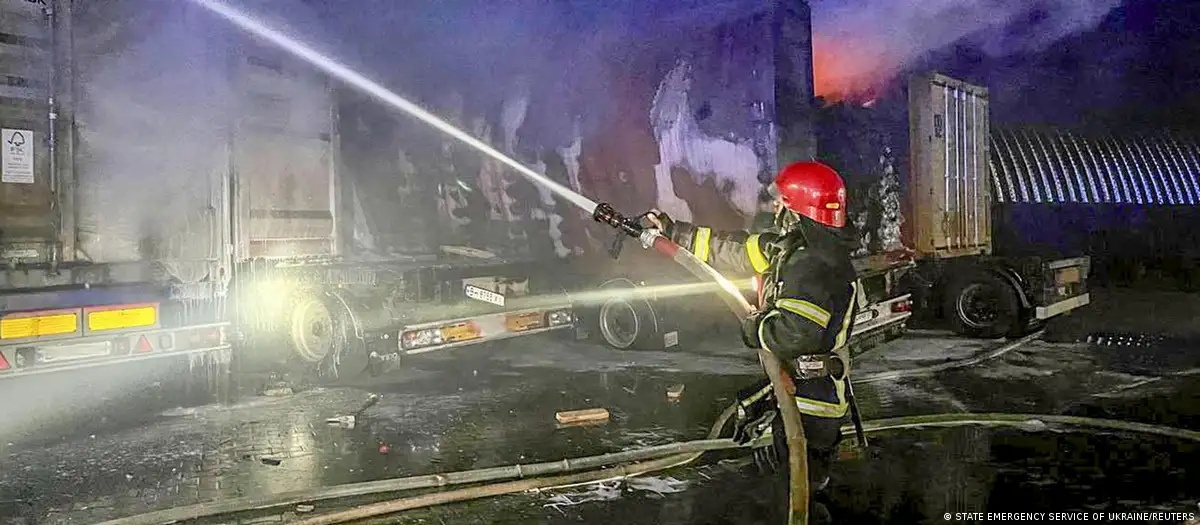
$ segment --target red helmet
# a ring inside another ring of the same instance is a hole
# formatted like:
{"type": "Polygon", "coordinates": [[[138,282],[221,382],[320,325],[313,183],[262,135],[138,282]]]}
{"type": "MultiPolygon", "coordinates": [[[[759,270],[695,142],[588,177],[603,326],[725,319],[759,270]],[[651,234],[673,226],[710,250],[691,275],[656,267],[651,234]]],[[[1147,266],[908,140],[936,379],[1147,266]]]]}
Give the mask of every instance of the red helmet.
{"type": "Polygon", "coordinates": [[[839,228],[845,226],[846,190],[843,180],[835,170],[821,163],[813,161],[792,163],[781,170],[775,180],[776,189],[785,208],[825,225],[839,228]]]}

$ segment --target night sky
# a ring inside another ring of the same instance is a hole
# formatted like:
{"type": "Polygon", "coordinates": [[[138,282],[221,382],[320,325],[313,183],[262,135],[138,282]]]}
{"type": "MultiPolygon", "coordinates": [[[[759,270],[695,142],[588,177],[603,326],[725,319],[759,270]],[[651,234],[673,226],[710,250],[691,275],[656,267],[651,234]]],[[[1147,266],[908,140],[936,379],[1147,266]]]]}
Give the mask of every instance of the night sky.
{"type": "MultiPolygon", "coordinates": [[[[993,92],[993,120],[998,124],[1046,123],[1062,126],[1195,126],[1200,110],[1200,60],[1200,0],[812,0],[817,91],[822,96],[859,102],[900,95],[896,87],[910,71],[934,69],[988,86],[993,92]]],[[[589,68],[586,58],[616,42],[634,42],[740,17],[765,0],[607,0],[603,3],[585,0],[513,0],[500,3],[453,0],[434,3],[359,0],[351,10],[341,1],[305,0],[319,8],[334,40],[347,48],[342,56],[375,71],[391,84],[392,79],[454,86],[485,83],[504,70],[539,68],[554,77],[566,67],[589,68]],[[570,46],[586,50],[565,63],[563,51],[570,46]]],[[[608,88],[595,86],[599,96],[608,88]]]]}
{"type": "MultiPolygon", "coordinates": [[[[987,31],[988,39],[974,34],[919,56],[903,68],[907,71],[936,70],[990,87],[992,94],[992,119],[997,125],[1039,124],[1100,129],[1140,131],[1166,125],[1194,130],[1200,123],[1200,60],[1200,2],[1189,0],[1125,0],[1106,13],[1094,27],[1062,36],[1059,40],[1021,47],[1020,42],[1038,41],[1047,21],[1056,18],[1036,5],[1015,17],[1003,29],[987,31]]],[[[897,94],[894,78],[888,98],[897,94]]],[[[1059,30],[1061,22],[1050,26],[1059,30]]]]}

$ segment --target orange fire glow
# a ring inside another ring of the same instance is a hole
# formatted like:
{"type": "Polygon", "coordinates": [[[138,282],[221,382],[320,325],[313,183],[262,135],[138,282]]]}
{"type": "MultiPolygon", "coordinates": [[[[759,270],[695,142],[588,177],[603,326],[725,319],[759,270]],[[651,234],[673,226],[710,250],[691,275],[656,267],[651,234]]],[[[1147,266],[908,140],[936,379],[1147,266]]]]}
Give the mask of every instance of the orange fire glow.
{"type": "Polygon", "coordinates": [[[882,46],[859,38],[836,38],[830,35],[813,34],[814,80],[815,95],[832,102],[842,101],[860,103],[875,99],[883,85],[897,70],[899,60],[882,46]]]}

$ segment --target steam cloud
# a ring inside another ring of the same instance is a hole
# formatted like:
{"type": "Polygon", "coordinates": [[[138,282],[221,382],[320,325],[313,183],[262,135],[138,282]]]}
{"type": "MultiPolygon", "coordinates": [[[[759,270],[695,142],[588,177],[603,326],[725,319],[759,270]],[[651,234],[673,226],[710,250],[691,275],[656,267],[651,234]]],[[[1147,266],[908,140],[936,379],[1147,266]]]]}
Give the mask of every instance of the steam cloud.
{"type": "Polygon", "coordinates": [[[968,42],[996,57],[1043,49],[1065,37],[1095,27],[1113,9],[1119,5],[1120,0],[812,0],[816,91],[819,96],[835,99],[865,99],[908,65],[927,53],[958,42],[968,42]]]}

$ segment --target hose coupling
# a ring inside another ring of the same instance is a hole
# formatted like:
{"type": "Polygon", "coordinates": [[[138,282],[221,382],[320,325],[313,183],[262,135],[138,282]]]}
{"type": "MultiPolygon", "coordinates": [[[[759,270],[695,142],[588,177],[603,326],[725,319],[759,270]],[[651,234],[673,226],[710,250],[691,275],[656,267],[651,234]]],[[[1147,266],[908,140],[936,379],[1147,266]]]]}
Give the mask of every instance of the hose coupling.
{"type": "Polygon", "coordinates": [[[651,229],[644,229],[638,237],[641,244],[644,249],[648,249],[652,247],[656,239],[662,236],[661,232],[657,229],[649,228],[651,229]]]}

